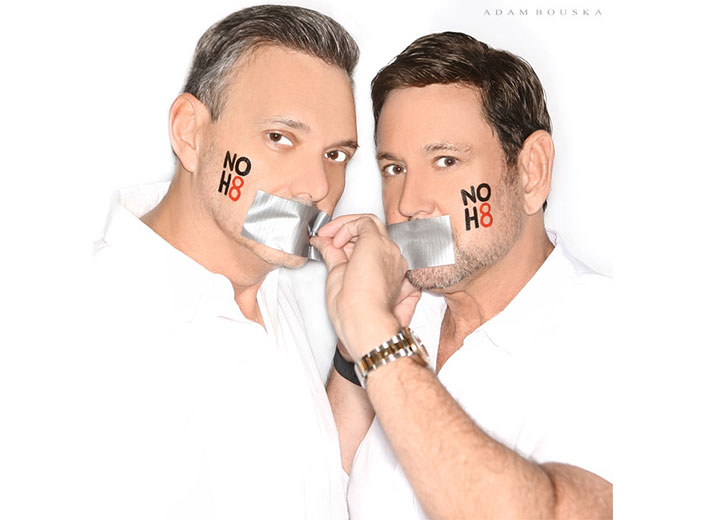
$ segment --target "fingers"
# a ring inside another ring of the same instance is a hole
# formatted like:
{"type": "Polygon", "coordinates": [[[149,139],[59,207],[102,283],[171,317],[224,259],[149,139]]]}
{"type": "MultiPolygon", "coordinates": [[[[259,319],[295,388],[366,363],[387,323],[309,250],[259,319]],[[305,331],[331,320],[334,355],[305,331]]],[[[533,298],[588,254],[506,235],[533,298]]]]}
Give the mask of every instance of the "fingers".
{"type": "Polygon", "coordinates": [[[356,241],[363,236],[376,237],[387,237],[387,231],[378,219],[372,216],[362,216],[359,218],[343,223],[333,238],[333,244],[337,247],[342,247],[347,243],[356,241]]]}
{"type": "Polygon", "coordinates": [[[317,233],[319,237],[320,236],[332,238],[337,233],[341,226],[350,221],[360,217],[362,215],[350,214],[337,217],[326,224],[319,229],[317,233]]]}
{"type": "Polygon", "coordinates": [[[352,242],[347,243],[343,248],[344,253],[345,252],[347,258],[350,259],[354,250],[355,244],[352,242]]]}
{"type": "Polygon", "coordinates": [[[332,220],[318,230],[318,235],[325,237],[332,237],[346,224],[357,219],[366,218],[372,220],[380,231],[386,233],[386,228],[382,222],[374,214],[352,214],[348,215],[343,215],[332,220]]]}
{"type": "Polygon", "coordinates": [[[417,304],[421,296],[421,291],[415,287],[405,278],[402,283],[400,290],[395,303],[393,312],[396,318],[398,319],[402,326],[409,326],[417,304]]]}
{"type": "Polygon", "coordinates": [[[329,271],[339,265],[347,262],[348,258],[345,251],[343,249],[335,247],[332,242],[332,239],[318,236],[315,236],[310,238],[310,243],[319,251],[329,271]]]}
{"type": "Polygon", "coordinates": [[[346,215],[335,219],[326,225],[320,228],[316,236],[310,238],[310,244],[318,249],[330,271],[338,265],[348,261],[354,248],[354,242],[362,235],[369,234],[386,235],[386,228],[376,216],[371,215],[346,215]]]}
{"type": "Polygon", "coordinates": [[[402,300],[409,297],[416,297],[416,296],[420,297],[422,291],[410,283],[408,279],[405,276],[401,284],[400,291],[398,297],[398,301],[402,300]]]}

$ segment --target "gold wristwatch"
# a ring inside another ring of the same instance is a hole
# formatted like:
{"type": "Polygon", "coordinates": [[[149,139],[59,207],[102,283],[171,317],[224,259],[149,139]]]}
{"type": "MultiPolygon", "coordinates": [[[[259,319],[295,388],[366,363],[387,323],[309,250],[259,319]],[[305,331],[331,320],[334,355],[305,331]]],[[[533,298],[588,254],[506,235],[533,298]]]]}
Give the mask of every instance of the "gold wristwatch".
{"type": "Polygon", "coordinates": [[[429,356],[426,349],[419,339],[408,327],[404,327],[401,331],[390,339],[366,354],[355,364],[354,369],[362,387],[366,388],[366,378],[371,371],[404,357],[408,357],[425,367],[430,367],[429,360],[429,356]]]}

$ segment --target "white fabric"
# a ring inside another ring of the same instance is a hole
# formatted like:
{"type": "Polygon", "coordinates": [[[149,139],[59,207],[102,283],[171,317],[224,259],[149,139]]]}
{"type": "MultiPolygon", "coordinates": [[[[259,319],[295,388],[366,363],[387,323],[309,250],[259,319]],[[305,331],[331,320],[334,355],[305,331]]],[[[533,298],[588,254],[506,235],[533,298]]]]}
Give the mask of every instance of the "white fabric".
{"type": "MultiPolygon", "coordinates": [[[[439,372],[440,381],[471,417],[492,437],[536,462],[561,462],[581,467],[612,481],[612,454],[609,450],[609,436],[614,434],[609,403],[611,391],[609,367],[614,355],[610,316],[611,280],[592,271],[569,254],[552,232],[548,234],[557,246],[534,276],[505,309],[470,334],[461,348],[448,359],[439,372]]],[[[426,518],[376,418],[355,455],[348,488],[348,497],[351,519],[426,518]]],[[[446,307],[443,297],[424,293],[410,326],[426,346],[435,366],[442,318],[446,307]]]]}
{"type": "Polygon", "coordinates": [[[88,391],[95,395],[95,442],[88,449],[95,451],[86,471],[94,471],[98,483],[93,491],[103,498],[104,509],[96,512],[95,518],[183,518],[216,519],[248,518],[347,519],[345,496],[346,475],[341,470],[337,431],[287,271],[279,268],[268,275],[256,296],[266,328],[245,318],[234,300],[233,287],[225,277],[210,272],[163,240],[137,218],[161,201],[168,183],[120,191],[104,239],[96,244],[95,310],[97,327],[92,359],[85,362],[95,370],[88,391]]]}

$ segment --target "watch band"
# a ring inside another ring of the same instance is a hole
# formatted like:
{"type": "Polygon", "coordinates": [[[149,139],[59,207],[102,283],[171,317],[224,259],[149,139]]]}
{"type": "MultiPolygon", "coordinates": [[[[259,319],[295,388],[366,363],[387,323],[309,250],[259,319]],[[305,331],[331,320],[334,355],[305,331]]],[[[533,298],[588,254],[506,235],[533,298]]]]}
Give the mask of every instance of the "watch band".
{"type": "Polygon", "coordinates": [[[359,380],[354,368],[355,364],[344,359],[337,345],[336,348],[333,362],[335,370],[344,378],[354,384],[361,386],[360,380],[359,380]]]}
{"type": "Polygon", "coordinates": [[[370,372],[403,357],[410,357],[423,366],[429,367],[429,356],[424,346],[421,342],[408,327],[403,327],[400,332],[371,351],[363,356],[355,365],[355,371],[362,387],[366,388],[366,379],[370,372]]]}

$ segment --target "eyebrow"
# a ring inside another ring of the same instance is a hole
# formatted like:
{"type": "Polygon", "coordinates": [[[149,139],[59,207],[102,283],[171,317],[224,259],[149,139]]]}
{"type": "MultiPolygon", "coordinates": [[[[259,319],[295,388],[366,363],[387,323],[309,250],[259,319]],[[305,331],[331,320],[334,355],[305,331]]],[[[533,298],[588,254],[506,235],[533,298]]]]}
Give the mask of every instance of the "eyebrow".
{"type": "Polygon", "coordinates": [[[439,142],[437,143],[432,143],[425,145],[422,149],[425,153],[444,152],[448,151],[469,154],[471,153],[472,149],[469,145],[459,143],[443,142],[439,142]]]}
{"type": "Polygon", "coordinates": [[[340,141],[331,145],[333,147],[338,147],[349,148],[353,150],[357,150],[359,147],[359,145],[355,140],[349,139],[341,141],[340,141]]]}
{"type": "Polygon", "coordinates": [[[376,160],[379,161],[387,160],[392,161],[403,162],[401,159],[388,152],[380,152],[376,154],[376,160]]]}
{"type": "MultiPolygon", "coordinates": [[[[267,125],[272,124],[280,124],[288,127],[292,129],[299,130],[305,133],[311,133],[311,129],[309,125],[304,122],[295,119],[284,117],[274,117],[264,120],[262,123],[267,125]]],[[[355,150],[360,147],[354,139],[346,139],[335,143],[329,146],[340,147],[346,147],[355,150]]]]}
{"type": "Polygon", "coordinates": [[[288,127],[292,129],[299,130],[305,133],[310,133],[311,129],[308,124],[298,120],[290,118],[284,117],[272,117],[274,118],[267,119],[262,122],[264,124],[280,124],[288,127]]]}
{"type": "MultiPolygon", "coordinates": [[[[431,143],[423,146],[421,150],[425,153],[446,152],[452,152],[470,154],[473,149],[468,145],[457,143],[443,142],[431,143]]],[[[386,160],[398,162],[403,162],[403,160],[388,152],[378,152],[376,156],[377,161],[381,161],[386,160]]]]}

